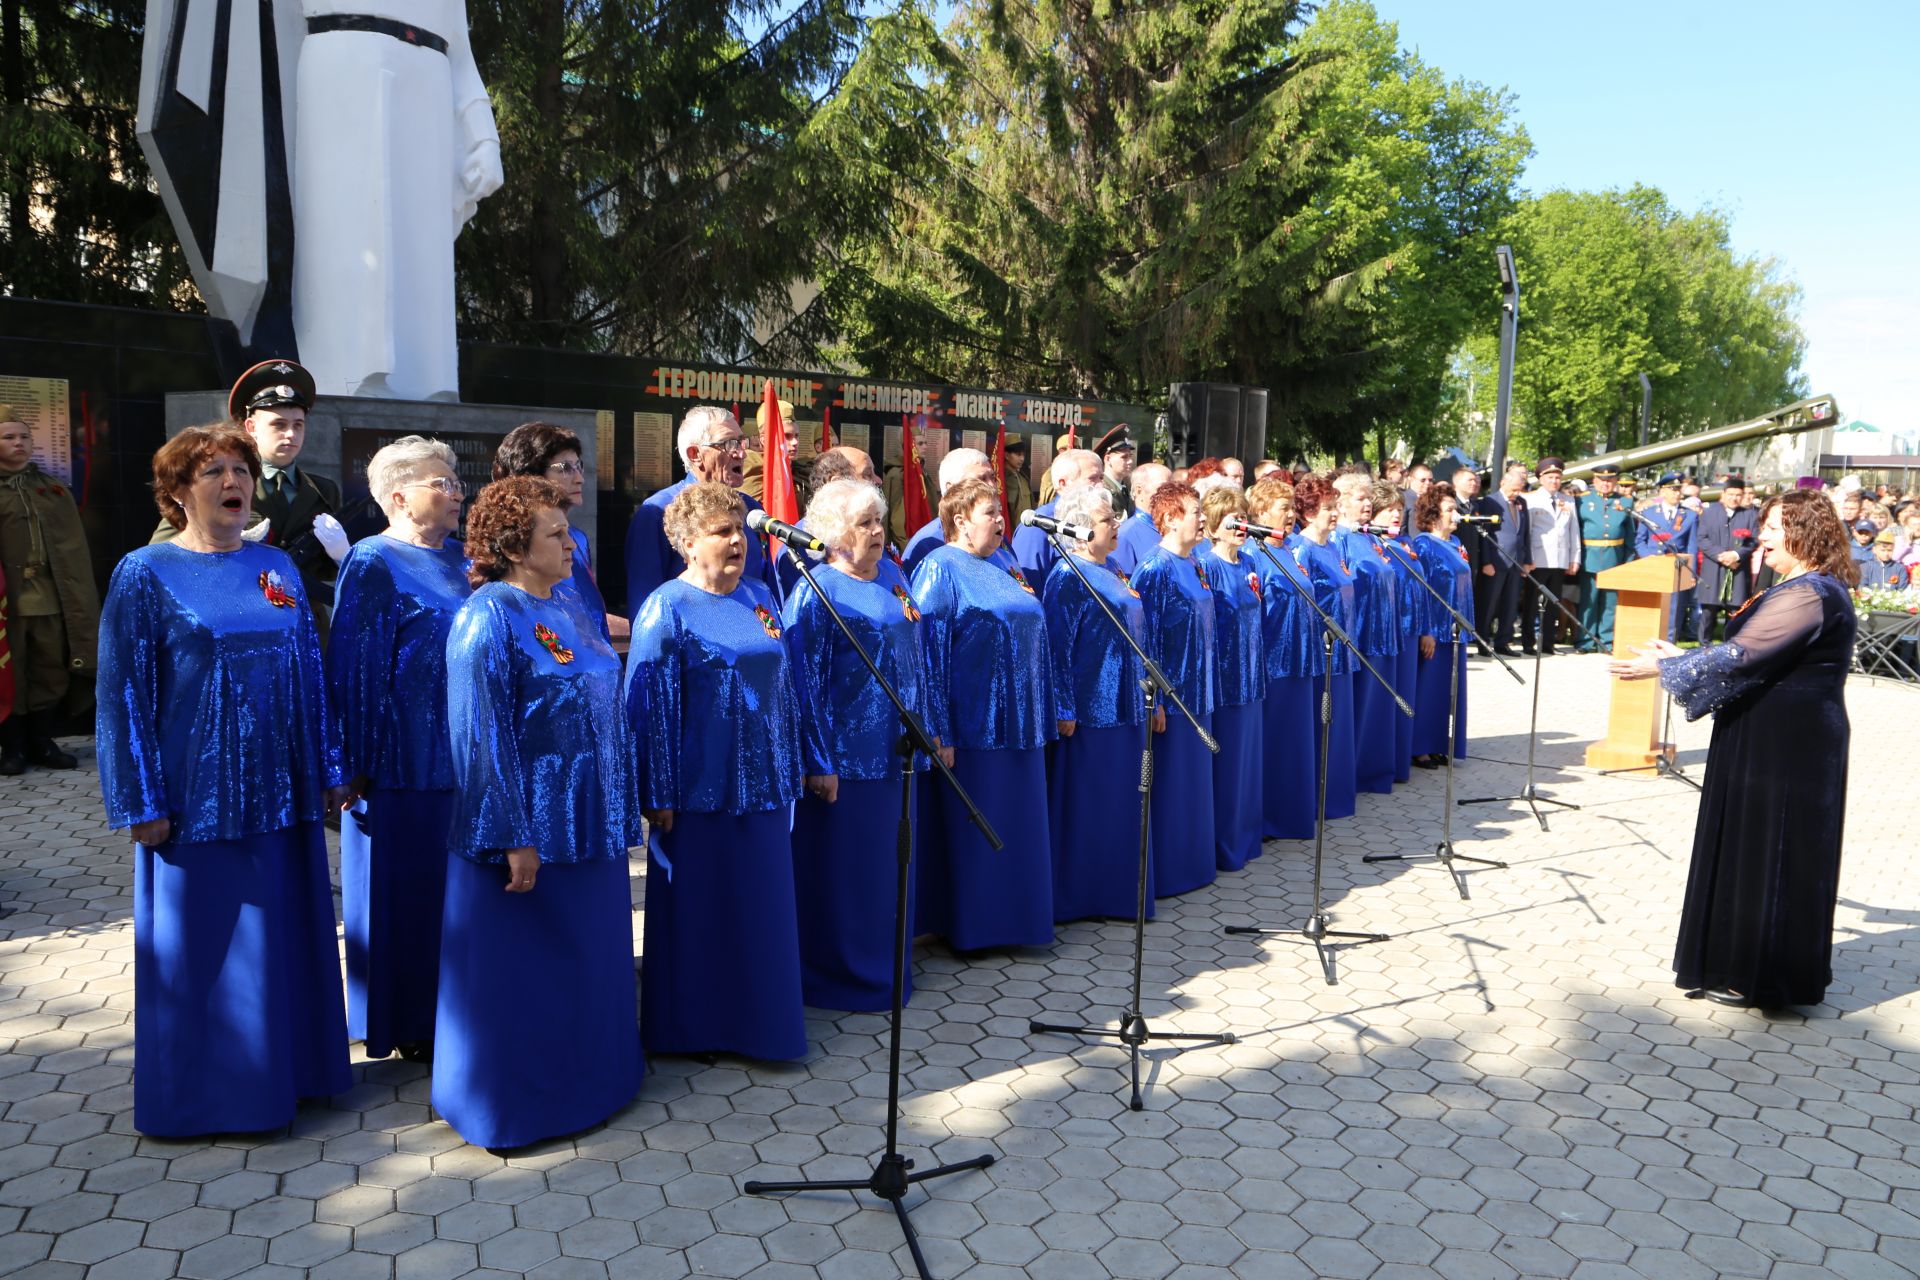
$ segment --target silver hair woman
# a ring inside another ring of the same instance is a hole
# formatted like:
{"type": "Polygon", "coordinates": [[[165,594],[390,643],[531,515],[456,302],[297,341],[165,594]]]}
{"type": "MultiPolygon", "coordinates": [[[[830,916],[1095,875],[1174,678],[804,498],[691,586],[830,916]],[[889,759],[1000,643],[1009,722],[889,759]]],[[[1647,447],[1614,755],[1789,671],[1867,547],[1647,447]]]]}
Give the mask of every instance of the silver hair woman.
{"type": "MultiPolygon", "coordinates": [[[[1055,519],[1064,524],[1092,530],[1113,514],[1113,500],[1111,491],[1104,485],[1091,485],[1071,490],[1059,499],[1055,511],[1055,519]]],[[[1088,546],[1085,540],[1073,539],[1069,541],[1070,549],[1079,550],[1088,546]]]]}
{"type": "Polygon", "coordinates": [[[457,479],[457,459],[451,447],[444,442],[412,434],[395,441],[379,450],[369,462],[367,475],[369,493],[392,522],[396,519],[396,512],[405,513],[412,504],[410,490],[422,485],[432,486],[437,477],[445,477],[453,482],[451,487],[465,490],[457,479]]]}
{"type": "Polygon", "coordinates": [[[806,511],[807,529],[826,544],[830,561],[846,561],[856,564],[871,557],[874,569],[885,549],[884,529],[886,506],[880,491],[872,485],[852,479],[830,481],[815,494],[806,511]],[[869,546],[861,531],[868,522],[882,526],[882,533],[878,547],[869,546]]]}

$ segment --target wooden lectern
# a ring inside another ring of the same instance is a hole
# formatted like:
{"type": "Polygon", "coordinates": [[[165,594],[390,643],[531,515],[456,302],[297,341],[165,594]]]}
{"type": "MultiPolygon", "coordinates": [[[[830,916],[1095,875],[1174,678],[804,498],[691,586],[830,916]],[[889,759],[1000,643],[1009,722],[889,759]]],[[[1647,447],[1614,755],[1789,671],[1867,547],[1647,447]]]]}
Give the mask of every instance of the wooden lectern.
{"type": "MultiPolygon", "coordinates": [[[[1656,556],[1631,561],[1595,575],[1597,585],[1618,592],[1614,629],[1614,655],[1631,657],[1639,646],[1668,634],[1668,623],[1676,594],[1693,586],[1696,578],[1679,556],[1656,556]]],[[[1626,681],[1613,681],[1607,737],[1587,746],[1585,765],[1600,769],[1649,768],[1658,756],[1673,758],[1673,745],[1659,741],[1664,690],[1657,679],[1626,681]]]]}

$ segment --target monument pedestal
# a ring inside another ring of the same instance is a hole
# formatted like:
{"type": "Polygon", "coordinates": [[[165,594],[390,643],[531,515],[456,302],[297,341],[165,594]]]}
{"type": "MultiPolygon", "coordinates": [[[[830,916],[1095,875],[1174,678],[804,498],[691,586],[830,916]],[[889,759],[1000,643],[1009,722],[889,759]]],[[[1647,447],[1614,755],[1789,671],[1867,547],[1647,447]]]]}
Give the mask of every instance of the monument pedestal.
{"type": "MultiPolygon", "coordinates": [[[[1694,576],[1679,557],[1659,556],[1631,561],[1596,575],[1597,586],[1618,592],[1614,628],[1614,656],[1627,657],[1656,637],[1666,637],[1674,596],[1694,585],[1694,576]]],[[[1658,757],[1674,758],[1675,746],[1659,740],[1664,692],[1657,679],[1613,681],[1607,736],[1589,745],[1585,753],[1586,766],[1602,770],[1650,768],[1658,757]]]]}

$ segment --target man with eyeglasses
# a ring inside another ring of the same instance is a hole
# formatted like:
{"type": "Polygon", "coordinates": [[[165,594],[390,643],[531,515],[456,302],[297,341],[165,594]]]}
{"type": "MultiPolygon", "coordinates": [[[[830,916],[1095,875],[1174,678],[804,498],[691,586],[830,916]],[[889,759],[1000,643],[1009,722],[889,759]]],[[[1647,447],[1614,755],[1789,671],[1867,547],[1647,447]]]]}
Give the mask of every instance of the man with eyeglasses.
{"type": "MultiPolygon", "coordinates": [[[[254,441],[262,466],[244,537],[283,548],[300,572],[322,645],[326,644],[334,599],[337,564],[350,550],[350,539],[335,515],[343,506],[338,483],[297,465],[304,443],[307,413],[316,399],[314,376],[294,361],[277,359],[254,364],[237,379],[229,394],[228,413],[254,441]]],[[[164,519],[150,538],[150,544],[170,541],[178,531],[164,519]]]]}
{"type": "MultiPolygon", "coordinates": [[[[690,484],[713,481],[737,490],[743,481],[746,441],[738,421],[729,410],[716,406],[702,405],[689,409],[677,433],[677,450],[686,468],[686,478],[649,496],[636,511],[628,528],[625,545],[627,585],[626,615],[632,620],[651,591],[684,571],[686,563],[666,539],[663,516],[669,504],[690,484]]],[[[778,598],[778,590],[761,535],[749,534],[743,578],[760,581],[778,598]]],[[[763,509],[757,500],[742,494],[748,513],[763,509]]]]}

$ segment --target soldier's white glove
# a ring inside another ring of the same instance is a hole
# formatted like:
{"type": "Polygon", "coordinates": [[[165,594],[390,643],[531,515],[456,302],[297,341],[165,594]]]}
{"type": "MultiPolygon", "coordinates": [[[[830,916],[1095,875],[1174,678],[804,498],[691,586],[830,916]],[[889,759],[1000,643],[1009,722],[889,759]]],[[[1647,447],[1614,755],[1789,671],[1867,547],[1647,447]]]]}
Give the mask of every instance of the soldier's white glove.
{"type": "Polygon", "coordinates": [[[271,525],[270,519],[263,518],[257,523],[242,530],[241,536],[245,541],[257,543],[262,542],[267,538],[271,525]]]}
{"type": "Polygon", "coordinates": [[[345,529],[335,517],[326,513],[320,513],[313,519],[313,532],[332,560],[337,564],[343,561],[351,546],[351,540],[345,529]]]}

